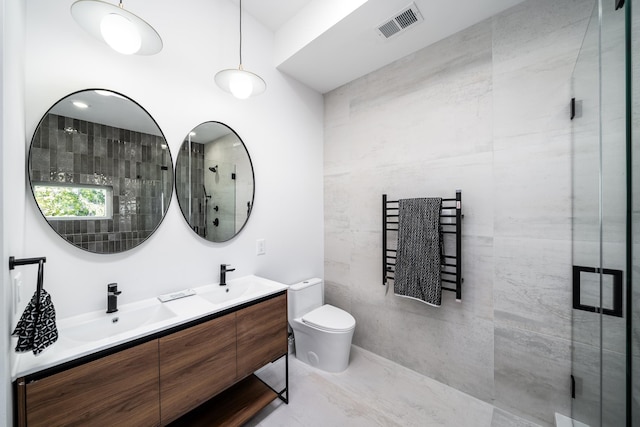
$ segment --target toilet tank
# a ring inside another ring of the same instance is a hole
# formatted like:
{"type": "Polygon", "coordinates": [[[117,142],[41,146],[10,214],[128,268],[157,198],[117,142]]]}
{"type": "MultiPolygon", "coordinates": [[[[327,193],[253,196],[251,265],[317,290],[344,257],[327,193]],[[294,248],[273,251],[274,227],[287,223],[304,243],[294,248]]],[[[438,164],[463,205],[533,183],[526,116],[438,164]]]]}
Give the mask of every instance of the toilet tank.
{"type": "Polygon", "coordinates": [[[323,305],[323,283],[321,279],[317,278],[313,278],[289,286],[288,291],[288,315],[289,319],[298,318],[314,309],[323,305]]]}

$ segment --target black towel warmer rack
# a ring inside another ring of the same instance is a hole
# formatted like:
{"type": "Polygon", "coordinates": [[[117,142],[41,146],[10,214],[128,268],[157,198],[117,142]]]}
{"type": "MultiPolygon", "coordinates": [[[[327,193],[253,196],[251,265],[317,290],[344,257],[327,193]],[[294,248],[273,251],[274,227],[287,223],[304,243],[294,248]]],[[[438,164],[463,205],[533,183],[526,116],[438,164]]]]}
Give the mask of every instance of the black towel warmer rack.
{"type": "MultiPolygon", "coordinates": [[[[456,190],[456,198],[443,198],[439,221],[444,242],[443,246],[444,252],[441,257],[441,278],[442,282],[455,285],[455,287],[442,286],[443,290],[456,292],[456,301],[460,302],[462,298],[462,257],[461,248],[462,226],[462,213],[461,190],[456,190]],[[447,255],[448,242],[455,239],[455,255],[450,251],[447,255]]],[[[387,285],[389,280],[394,279],[397,248],[389,247],[388,232],[398,233],[399,200],[388,200],[387,195],[383,193],[382,198],[382,276],[383,286],[387,285]]]]}

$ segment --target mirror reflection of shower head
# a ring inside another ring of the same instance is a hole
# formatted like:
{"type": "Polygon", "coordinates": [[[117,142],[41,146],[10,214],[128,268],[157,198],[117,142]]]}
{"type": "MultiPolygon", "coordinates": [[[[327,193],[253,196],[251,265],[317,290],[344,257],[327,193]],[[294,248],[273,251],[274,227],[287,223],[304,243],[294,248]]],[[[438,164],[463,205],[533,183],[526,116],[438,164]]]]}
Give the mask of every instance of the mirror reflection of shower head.
{"type": "Polygon", "coordinates": [[[212,167],[209,167],[209,170],[214,173],[217,173],[217,169],[218,165],[216,165],[212,167]]]}

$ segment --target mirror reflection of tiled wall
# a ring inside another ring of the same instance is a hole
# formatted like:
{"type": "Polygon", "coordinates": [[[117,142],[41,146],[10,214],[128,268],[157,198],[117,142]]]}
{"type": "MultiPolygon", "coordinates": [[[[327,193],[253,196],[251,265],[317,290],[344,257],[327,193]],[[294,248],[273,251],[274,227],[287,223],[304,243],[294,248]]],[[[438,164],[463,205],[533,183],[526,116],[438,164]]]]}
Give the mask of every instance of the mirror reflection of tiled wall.
{"type": "Polygon", "coordinates": [[[218,226],[207,228],[207,239],[222,242],[230,239],[236,234],[235,211],[236,169],[233,160],[233,144],[238,142],[235,134],[228,134],[210,143],[206,144],[204,157],[205,167],[205,187],[213,196],[213,203],[208,205],[208,218],[218,218],[218,226]],[[214,174],[208,169],[211,165],[217,168],[214,174]],[[217,206],[219,210],[213,210],[217,206]]]}
{"type": "Polygon", "coordinates": [[[115,253],[133,248],[146,239],[160,223],[171,196],[173,181],[170,155],[163,137],[118,128],[56,115],[48,114],[43,120],[34,136],[32,143],[30,164],[32,185],[36,183],[56,182],[108,186],[113,188],[113,214],[111,219],[49,220],[49,224],[64,238],[76,246],[95,253],[115,253]]]}
{"type": "Polygon", "coordinates": [[[176,186],[177,194],[184,195],[179,201],[191,227],[198,235],[210,241],[221,242],[231,239],[244,224],[247,218],[247,207],[243,210],[242,221],[238,226],[236,218],[236,182],[237,170],[235,160],[240,157],[241,163],[249,165],[242,170],[241,176],[248,189],[244,192],[249,194],[246,198],[251,203],[253,194],[253,175],[246,151],[243,145],[238,145],[236,134],[229,134],[206,144],[191,142],[191,152],[188,143],[183,143],[176,163],[176,186]]]}
{"type": "MultiPolygon", "coordinates": [[[[205,148],[204,144],[191,142],[191,151],[189,154],[189,144],[183,142],[176,163],[176,178],[177,194],[182,195],[188,195],[191,186],[191,216],[187,219],[192,229],[199,235],[203,237],[206,237],[205,214],[205,200],[210,200],[205,197],[204,190],[204,154],[205,148]],[[191,159],[191,176],[189,176],[189,156],[191,159]]],[[[189,216],[187,209],[188,201],[186,197],[185,200],[180,200],[185,216],[189,216]]]]}

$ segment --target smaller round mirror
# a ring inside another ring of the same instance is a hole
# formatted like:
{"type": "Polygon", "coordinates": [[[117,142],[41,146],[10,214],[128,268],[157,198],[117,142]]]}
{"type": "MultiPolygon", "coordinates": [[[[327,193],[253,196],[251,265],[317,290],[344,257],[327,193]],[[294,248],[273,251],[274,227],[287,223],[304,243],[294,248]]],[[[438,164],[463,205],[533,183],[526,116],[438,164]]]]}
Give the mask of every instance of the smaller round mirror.
{"type": "Polygon", "coordinates": [[[243,142],[233,129],[222,123],[212,121],[199,124],[185,138],[176,160],[176,193],[181,210],[190,228],[199,236],[211,242],[223,242],[231,239],[238,234],[247,222],[252,210],[254,195],[254,176],[252,164],[249,154],[243,142]]]}

